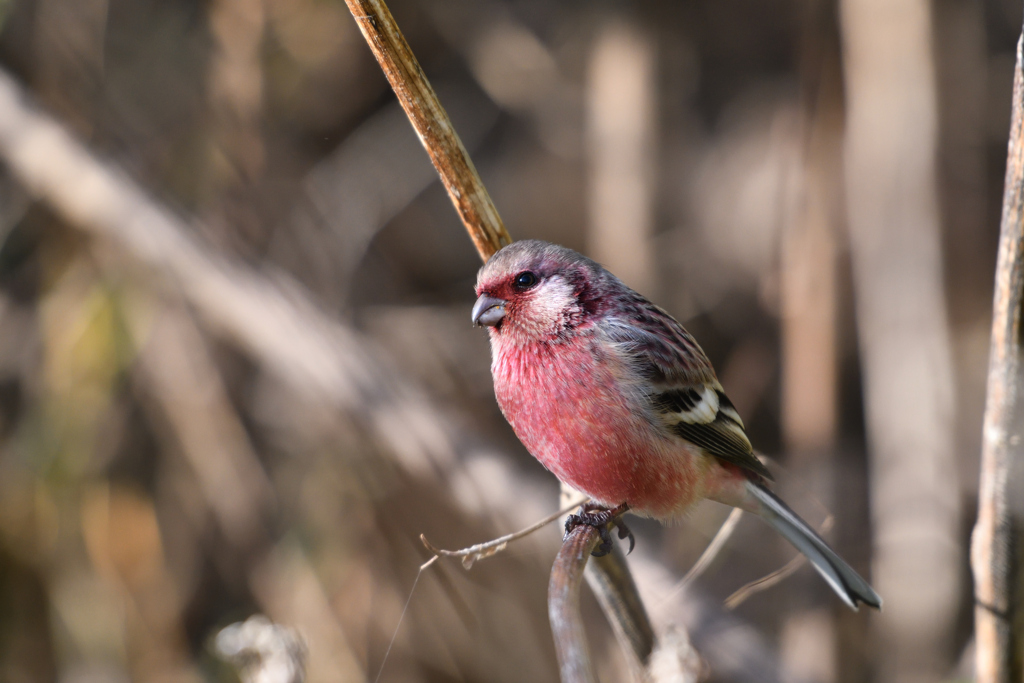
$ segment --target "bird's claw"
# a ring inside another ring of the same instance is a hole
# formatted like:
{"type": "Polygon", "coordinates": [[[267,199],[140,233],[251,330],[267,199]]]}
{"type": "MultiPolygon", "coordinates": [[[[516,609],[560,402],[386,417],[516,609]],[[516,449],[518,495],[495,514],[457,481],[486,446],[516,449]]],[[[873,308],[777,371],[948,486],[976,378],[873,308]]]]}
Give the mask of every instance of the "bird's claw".
{"type": "Polygon", "coordinates": [[[621,519],[621,515],[629,509],[628,503],[623,503],[617,507],[610,509],[589,505],[583,505],[578,513],[571,515],[566,519],[564,540],[575,527],[581,524],[591,526],[597,529],[602,541],[591,553],[593,557],[603,557],[612,551],[612,541],[609,531],[608,525],[612,524],[618,528],[617,536],[621,539],[629,538],[630,544],[627,554],[631,553],[635,545],[635,537],[621,519]]]}
{"type": "Polygon", "coordinates": [[[602,557],[610,553],[613,549],[612,540],[609,532],[608,525],[596,527],[601,539],[601,543],[590,553],[594,557],[602,557]]]}

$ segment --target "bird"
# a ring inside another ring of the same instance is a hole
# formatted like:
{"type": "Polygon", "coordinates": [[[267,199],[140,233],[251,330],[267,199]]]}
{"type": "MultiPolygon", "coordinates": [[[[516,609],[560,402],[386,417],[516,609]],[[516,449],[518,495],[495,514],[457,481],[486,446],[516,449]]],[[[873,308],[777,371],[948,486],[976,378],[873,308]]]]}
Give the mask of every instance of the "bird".
{"type": "Polygon", "coordinates": [[[768,487],[773,477],[751,445],[741,417],[723,389],[708,358],[695,339],[670,314],[624,284],[600,264],[568,248],[538,240],[518,240],[493,253],[478,273],[471,321],[488,329],[494,390],[501,411],[526,449],[561,481],[586,495],[606,515],[580,521],[606,526],[624,511],[664,521],[677,520],[705,498],[742,509],[760,517],[803,553],[840,599],[856,611],[859,602],[881,610],[882,598],[820,536],[768,487]]]}

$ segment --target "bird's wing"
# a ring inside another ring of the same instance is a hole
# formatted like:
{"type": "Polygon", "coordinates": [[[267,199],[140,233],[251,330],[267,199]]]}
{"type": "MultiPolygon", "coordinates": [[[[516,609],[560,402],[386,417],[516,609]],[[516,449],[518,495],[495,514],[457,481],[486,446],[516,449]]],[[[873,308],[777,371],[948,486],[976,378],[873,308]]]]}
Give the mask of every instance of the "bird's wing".
{"type": "Polygon", "coordinates": [[[693,385],[664,390],[651,395],[651,402],[665,426],[677,435],[702,448],[719,459],[771,480],[771,474],[754,453],[739,416],[717,381],[713,384],[693,385]]]}
{"type": "Polygon", "coordinates": [[[604,329],[610,340],[618,345],[645,382],[645,394],[653,414],[666,430],[698,446],[719,459],[771,481],[772,475],[754,453],[740,416],[725,394],[707,357],[694,339],[669,314],[645,301],[646,305],[623,316],[607,319],[604,329]]]}

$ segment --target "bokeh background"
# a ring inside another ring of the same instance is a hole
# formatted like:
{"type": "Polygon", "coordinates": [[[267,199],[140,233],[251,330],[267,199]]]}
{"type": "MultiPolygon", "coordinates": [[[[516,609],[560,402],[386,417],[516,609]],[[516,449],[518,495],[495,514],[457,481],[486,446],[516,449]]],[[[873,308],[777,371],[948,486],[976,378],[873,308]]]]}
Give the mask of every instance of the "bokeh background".
{"type": "MultiPolygon", "coordinates": [[[[493,403],[486,336],[468,322],[478,258],[342,0],[3,0],[0,4],[0,679],[11,683],[236,680],[210,646],[219,629],[257,613],[302,632],[310,681],[374,681],[398,629],[381,681],[556,681],[545,602],[547,575],[560,539],[556,524],[467,571],[453,560],[423,571],[399,629],[399,618],[426,554],[419,533],[443,548],[462,547],[523,526],[557,509],[558,484],[521,448],[493,403]]],[[[921,0],[393,0],[390,7],[459,129],[513,237],[556,241],[588,253],[676,315],[702,343],[759,449],[774,458],[781,493],[872,581],[886,600],[884,613],[849,612],[808,567],[729,610],[726,596],[788,562],[794,552],[758,521],[746,518],[708,572],[684,592],[673,589],[728,513],[710,502],[673,527],[637,520],[638,550],[629,558],[656,625],[694,643],[706,680],[833,682],[970,680],[972,607],[967,548],[974,517],[993,278],[1014,55],[1023,10],[1016,0],[921,0]]],[[[592,597],[583,604],[603,681],[624,680],[627,667],[592,597]]]]}

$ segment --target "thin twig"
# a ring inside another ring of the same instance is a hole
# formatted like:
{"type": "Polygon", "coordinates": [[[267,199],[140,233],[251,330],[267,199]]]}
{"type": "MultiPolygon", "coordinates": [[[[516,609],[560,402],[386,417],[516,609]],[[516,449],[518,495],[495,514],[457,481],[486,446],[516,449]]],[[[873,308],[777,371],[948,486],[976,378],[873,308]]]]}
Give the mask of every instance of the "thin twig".
{"type": "Polygon", "coordinates": [[[463,565],[468,571],[476,561],[490,557],[504,550],[509,543],[527,536],[569,513],[587,501],[584,499],[546,517],[532,525],[516,532],[482,543],[458,550],[451,550],[439,549],[429,542],[424,534],[420,534],[420,540],[428,550],[436,556],[453,557],[461,557],[463,565]]]}
{"type": "Polygon", "coordinates": [[[724,603],[727,609],[734,609],[749,598],[758,593],[771,588],[790,576],[806,562],[806,556],[798,555],[781,568],[761,578],[747,584],[736,591],[727,598],[724,603]]]}
{"type": "Polygon", "coordinates": [[[551,572],[548,594],[549,615],[562,683],[591,683],[597,680],[591,663],[580,612],[580,589],[588,559],[601,537],[595,527],[582,524],[576,526],[565,539],[557,556],[551,572]]]}
{"type": "Polygon", "coordinates": [[[438,558],[437,554],[421,564],[411,587],[406,601],[386,650],[376,677],[375,676],[374,683],[378,683],[382,674],[397,637],[398,633],[409,607],[416,588],[421,577],[424,571],[432,565],[438,558]]]}
{"type": "Polygon", "coordinates": [[[733,508],[710,543],[692,567],[680,581],[669,597],[673,597],[677,592],[684,589],[700,576],[715,559],[738,525],[743,513],[742,508],[733,508]]]}
{"type": "Polygon", "coordinates": [[[734,531],[742,517],[743,510],[739,508],[733,508],[701,555],[683,578],[677,582],[670,592],[661,601],[661,606],[672,605],[672,599],[689,586],[707,569],[716,558],[734,531]]]}
{"type": "Polygon", "coordinates": [[[494,252],[512,242],[492,201],[450,120],[383,0],[345,0],[376,59],[379,63],[432,161],[455,207],[482,259],[486,261],[494,252]]]}
{"type": "Polygon", "coordinates": [[[1022,69],[1023,34],[1018,42],[1013,86],[1012,115],[1004,188],[1003,209],[996,272],[986,404],[983,432],[978,520],[973,533],[971,559],[975,588],[976,675],[978,683],[1006,683],[1023,680],[1024,672],[1024,585],[1020,582],[1024,566],[1024,522],[1021,497],[1024,484],[1024,444],[1021,432],[1024,421],[1024,404],[1020,392],[1024,376],[1022,357],[1022,306],[1024,302],[1024,73],[1022,69]]]}
{"type": "MultiPolygon", "coordinates": [[[[791,575],[808,560],[803,554],[798,554],[781,568],[761,578],[751,582],[742,587],[727,598],[724,603],[727,609],[734,609],[757,593],[770,589],[791,575]]],[[[824,521],[819,529],[819,534],[825,534],[830,530],[834,522],[834,517],[830,514],[824,521]]]]}

